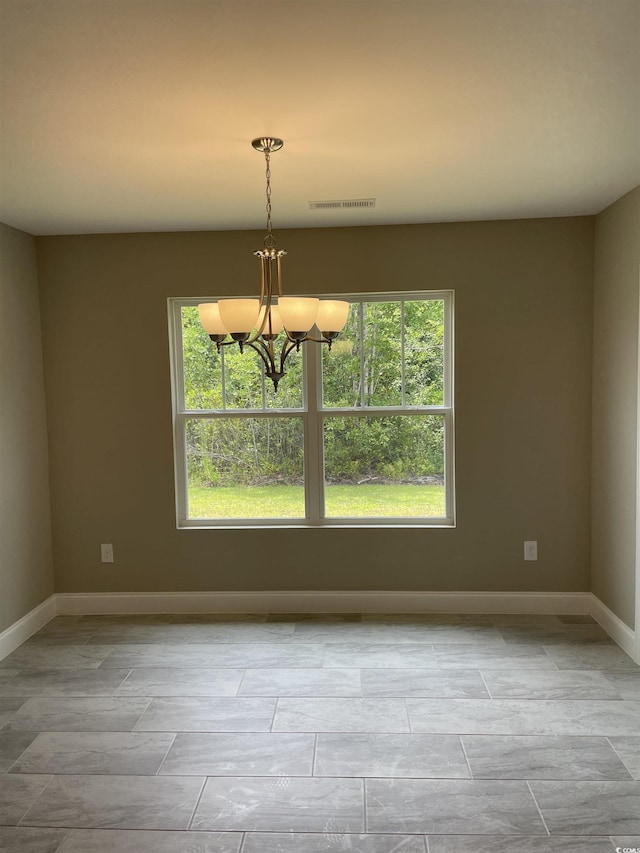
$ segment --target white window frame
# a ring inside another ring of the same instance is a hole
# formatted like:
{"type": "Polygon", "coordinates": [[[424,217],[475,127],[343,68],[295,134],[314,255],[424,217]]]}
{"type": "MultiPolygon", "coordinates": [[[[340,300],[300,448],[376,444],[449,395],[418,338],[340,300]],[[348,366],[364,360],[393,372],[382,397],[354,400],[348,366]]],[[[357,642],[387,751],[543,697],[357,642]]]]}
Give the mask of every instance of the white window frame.
{"type": "MultiPolygon", "coordinates": [[[[320,345],[305,344],[298,356],[306,358],[303,373],[303,407],[282,409],[204,410],[187,410],[185,406],[181,311],[182,307],[215,300],[211,297],[192,298],[174,297],[168,298],[168,309],[173,425],[176,517],[178,529],[261,527],[407,527],[450,528],[456,527],[455,473],[454,373],[454,290],[434,291],[340,294],[339,298],[352,302],[442,300],[444,304],[443,377],[443,406],[403,406],[343,408],[322,408],[322,378],[320,345]],[[417,415],[442,415],[444,422],[445,517],[356,517],[324,518],[323,420],[331,417],[410,416],[417,415]],[[188,485],[185,434],[186,421],[194,418],[237,417],[277,418],[285,416],[299,417],[303,421],[305,518],[295,519],[246,518],[234,519],[188,519],[188,485]]],[[[260,369],[260,361],[256,357],[256,375],[260,369]]],[[[252,358],[253,353],[247,352],[245,358],[252,358]]],[[[336,298],[336,293],[327,297],[336,298]]]]}

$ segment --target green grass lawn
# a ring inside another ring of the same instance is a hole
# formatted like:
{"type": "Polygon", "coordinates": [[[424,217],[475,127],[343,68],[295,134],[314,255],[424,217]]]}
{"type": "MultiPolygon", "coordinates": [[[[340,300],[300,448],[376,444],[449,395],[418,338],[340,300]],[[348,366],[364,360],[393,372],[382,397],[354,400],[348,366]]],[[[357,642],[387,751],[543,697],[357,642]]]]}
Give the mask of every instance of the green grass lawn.
{"type": "MultiPolygon", "coordinates": [[[[325,487],[326,517],[442,517],[445,513],[444,487],[431,485],[335,485],[325,487]]],[[[287,486],[278,485],[259,487],[218,487],[212,488],[189,486],[189,518],[304,518],[304,490],[302,486],[287,486]]]]}

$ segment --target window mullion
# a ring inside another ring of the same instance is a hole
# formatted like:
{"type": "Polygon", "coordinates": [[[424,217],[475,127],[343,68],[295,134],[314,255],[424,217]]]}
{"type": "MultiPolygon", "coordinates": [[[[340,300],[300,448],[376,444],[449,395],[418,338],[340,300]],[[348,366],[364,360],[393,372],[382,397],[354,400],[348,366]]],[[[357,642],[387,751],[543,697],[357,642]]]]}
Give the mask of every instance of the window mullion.
{"type": "Polygon", "coordinates": [[[186,403],[184,381],[184,363],[183,348],[182,325],[182,306],[178,303],[174,303],[172,321],[173,322],[172,349],[175,363],[175,367],[173,375],[175,392],[174,397],[174,412],[183,412],[186,408],[186,403]]]}
{"type": "Polygon", "coordinates": [[[221,346],[220,350],[221,360],[221,379],[222,401],[222,410],[225,411],[226,409],[226,383],[225,360],[225,348],[221,346]]]}
{"type": "Polygon", "coordinates": [[[322,516],[323,501],[322,446],[321,420],[319,412],[322,381],[321,374],[321,354],[316,346],[306,346],[304,356],[304,395],[305,411],[303,416],[304,424],[304,468],[306,516],[309,522],[317,524],[322,516]]]}
{"type": "Polygon", "coordinates": [[[364,303],[360,302],[358,307],[359,311],[359,326],[360,348],[360,405],[363,409],[365,405],[365,392],[364,388],[365,382],[365,372],[364,343],[364,320],[363,316],[364,312],[364,303]]]}
{"type": "Polygon", "coordinates": [[[451,408],[453,395],[452,390],[453,362],[453,307],[452,303],[453,295],[449,293],[444,300],[444,315],[443,356],[443,391],[444,403],[446,407],[451,408]]]}
{"type": "Polygon", "coordinates": [[[455,464],[454,441],[453,411],[449,408],[444,415],[445,426],[444,435],[444,450],[445,458],[444,462],[445,480],[445,510],[446,516],[451,523],[455,523],[455,464]]]}
{"type": "Polygon", "coordinates": [[[401,403],[402,407],[406,407],[405,378],[405,339],[406,341],[405,332],[405,303],[403,299],[400,304],[401,345],[401,403]]]}
{"type": "Polygon", "coordinates": [[[178,524],[181,525],[186,522],[189,517],[188,490],[188,478],[186,444],[186,425],[187,417],[182,414],[176,414],[174,426],[174,439],[176,448],[175,459],[176,505],[178,524]]]}

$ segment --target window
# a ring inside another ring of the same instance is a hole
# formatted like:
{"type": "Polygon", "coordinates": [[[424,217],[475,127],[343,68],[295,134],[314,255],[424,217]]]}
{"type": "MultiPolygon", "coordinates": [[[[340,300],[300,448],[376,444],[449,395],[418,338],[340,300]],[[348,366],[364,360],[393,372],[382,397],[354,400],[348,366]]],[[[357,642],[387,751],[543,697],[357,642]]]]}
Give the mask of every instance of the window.
{"type": "Polygon", "coordinates": [[[309,343],[290,356],[277,393],[263,374],[260,359],[249,349],[242,355],[236,345],[216,350],[199,323],[197,304],[203,299],[169,299],[177,511],[179,527],[250,525],[350,525],[385,524],[450,526],[454,524],[452,355],[453,351],[452,292],[353,296],[340,296],[352,303],[346,327],[331,348],[309,343]]]}

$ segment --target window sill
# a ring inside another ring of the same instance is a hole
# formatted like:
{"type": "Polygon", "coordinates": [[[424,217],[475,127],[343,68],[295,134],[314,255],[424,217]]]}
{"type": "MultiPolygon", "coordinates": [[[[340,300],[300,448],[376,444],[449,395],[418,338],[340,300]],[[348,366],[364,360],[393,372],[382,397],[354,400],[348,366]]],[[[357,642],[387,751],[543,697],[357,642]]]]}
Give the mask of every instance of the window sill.
{"type": "Polygon", "coordinates": [[[406,519],[396,520],[383,519],[379,520],[349,520],[324,521],[315,523],[308,521],[293,521],[269,523],[262,521],[250,520],[231,523],[216,523],[195,521],[182,523],[177,526],[178,530],[266,530],[321,529],[455,529],[457,525],[454,520],[441,520],[430,522],[420,520],[410,521],[406,519]]]}

